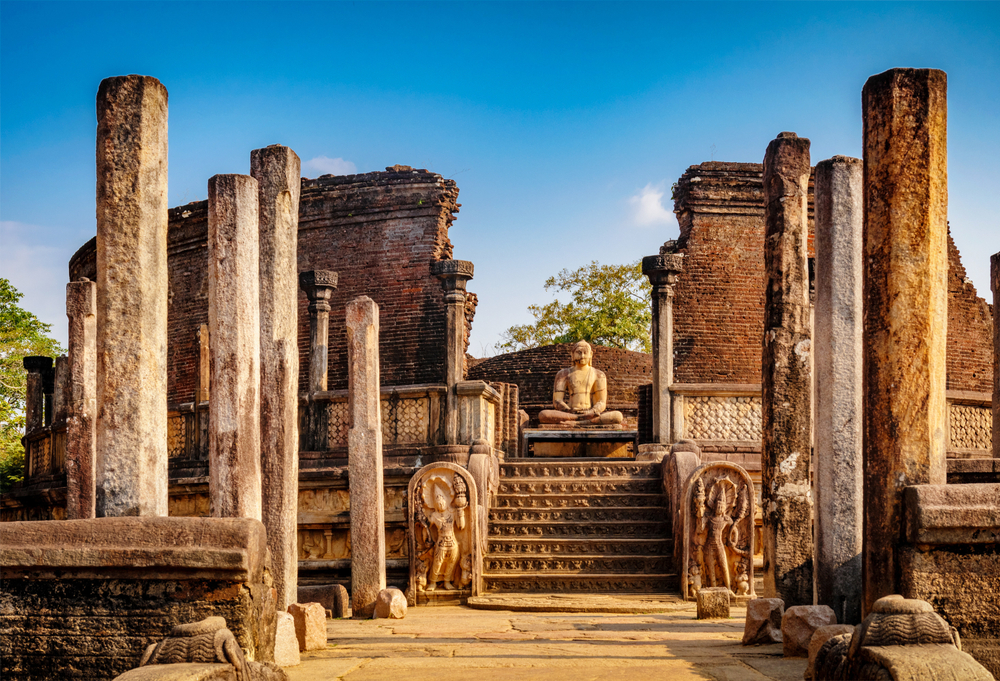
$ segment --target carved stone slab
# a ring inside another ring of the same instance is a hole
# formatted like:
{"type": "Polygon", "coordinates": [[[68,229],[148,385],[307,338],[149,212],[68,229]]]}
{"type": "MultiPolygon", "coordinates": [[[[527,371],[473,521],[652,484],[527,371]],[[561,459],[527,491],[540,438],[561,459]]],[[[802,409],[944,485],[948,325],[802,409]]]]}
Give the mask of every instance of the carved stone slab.
{"type": "Polygon", "coordinates": [[[409,509],[408,513],[410,552],[410,597],[417,606],[439,600],[438,595],[453,595],[463,600],[479,595],[481,588],[482,550],[479,534],[479,498],[475,479],[465,468],[453,463],[439,462],[425,465],[411,479],[408,490],[409,509]]]}
{"type": "Polygon", "coordinates": [[[693,472],[686,484],[682,509],[684,534],[676,540],[683,542],[683,560],[680,571],[682,596],[687,600],[695,600],[698,589],[712,587],[727,587],[735,597],[755,598],[753,569],[754,539],[754,488],[749,473],[737,464],[725,462],[703,464],[693,472]]]}

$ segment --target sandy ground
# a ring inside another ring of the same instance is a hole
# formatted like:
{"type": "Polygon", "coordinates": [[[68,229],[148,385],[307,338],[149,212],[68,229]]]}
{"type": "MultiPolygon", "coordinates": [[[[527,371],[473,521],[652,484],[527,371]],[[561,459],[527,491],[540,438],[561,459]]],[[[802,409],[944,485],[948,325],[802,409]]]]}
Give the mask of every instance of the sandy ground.
{"type": "Polygon", "coordinates": [[[411,608],[404,620],[328,620],[328,642],[326,650],[303,653],[301,665],[285,668],[291,681],[347,680],[416,681],[423,679],[438,681],[480,681],[526,679],[548,679],[622,681],[626,679],[758,681],[768,680],[801,681],[807,660],[782,658],[780,644],[754,647],[740,646],[746,609],[733,608],[730,620],[697,621],[694,604],[678,602],[665,605],[666,612],[647,614],[570,614],[475,610],[461,606],[411,608]]]}

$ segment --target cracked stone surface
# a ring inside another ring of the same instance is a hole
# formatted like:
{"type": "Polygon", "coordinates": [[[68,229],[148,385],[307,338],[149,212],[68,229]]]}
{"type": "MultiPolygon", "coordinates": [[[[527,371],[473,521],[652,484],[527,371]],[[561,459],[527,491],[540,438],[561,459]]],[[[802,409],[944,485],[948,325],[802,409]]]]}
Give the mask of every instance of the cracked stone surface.
{"type": "Polygon", "coordinates": [[[730,620],[697,621],[694,603],[676,603],[658,613],[605,614],[593,613],[544,613],[470,609],[462,606],[410,608],[405,620],[328,620],[326,649],[302,653],[302,664],[285,670],[291,681],[380,679],[405,676],[408,681],[429,680],[444,681],[474,678],[507,679],[540,678],[579,681],[621,676],[625,668],[669,679],[713,679],[723,681],[799,681],[806,667],[806,659],[783,659],[780,643],[749,648],[741,646],[746,608],[733,607],[730,620]]]}

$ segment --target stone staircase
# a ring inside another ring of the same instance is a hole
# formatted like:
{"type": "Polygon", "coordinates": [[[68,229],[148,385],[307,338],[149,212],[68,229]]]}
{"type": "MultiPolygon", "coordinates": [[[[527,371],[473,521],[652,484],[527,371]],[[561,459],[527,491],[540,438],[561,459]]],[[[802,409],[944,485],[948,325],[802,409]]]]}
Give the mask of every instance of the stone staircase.
{"type": "Polygon", "coordinates": [[[503,462],[497,498],[489,513],[489,532],[483,572],[485,591],[495,593],[537,593],[588,592],[604,594],[625,593],[677,593],[680,584],[672,564],[673,542],[659,464],[607,459],[526,459],[503,462]]]}

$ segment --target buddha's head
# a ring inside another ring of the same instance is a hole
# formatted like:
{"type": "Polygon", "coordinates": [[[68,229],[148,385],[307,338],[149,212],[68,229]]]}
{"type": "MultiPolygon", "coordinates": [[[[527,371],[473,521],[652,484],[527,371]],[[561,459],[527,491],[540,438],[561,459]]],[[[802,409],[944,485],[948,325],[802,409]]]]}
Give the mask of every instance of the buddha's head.
{"type": "Polygon", "coordinates": [[[447,509],[449,504],[447,499],[442,493],[438,492],[435,497],[435,506],[438,512],[443,512],[447,509]]]}
{"type": "Polygon", "coordinates": [[[591,345],[586,340],[582,340],[573,345],[571,357],[574,365],[580,367],[589,366],[592,360],[593,352],[591,345]]]}

